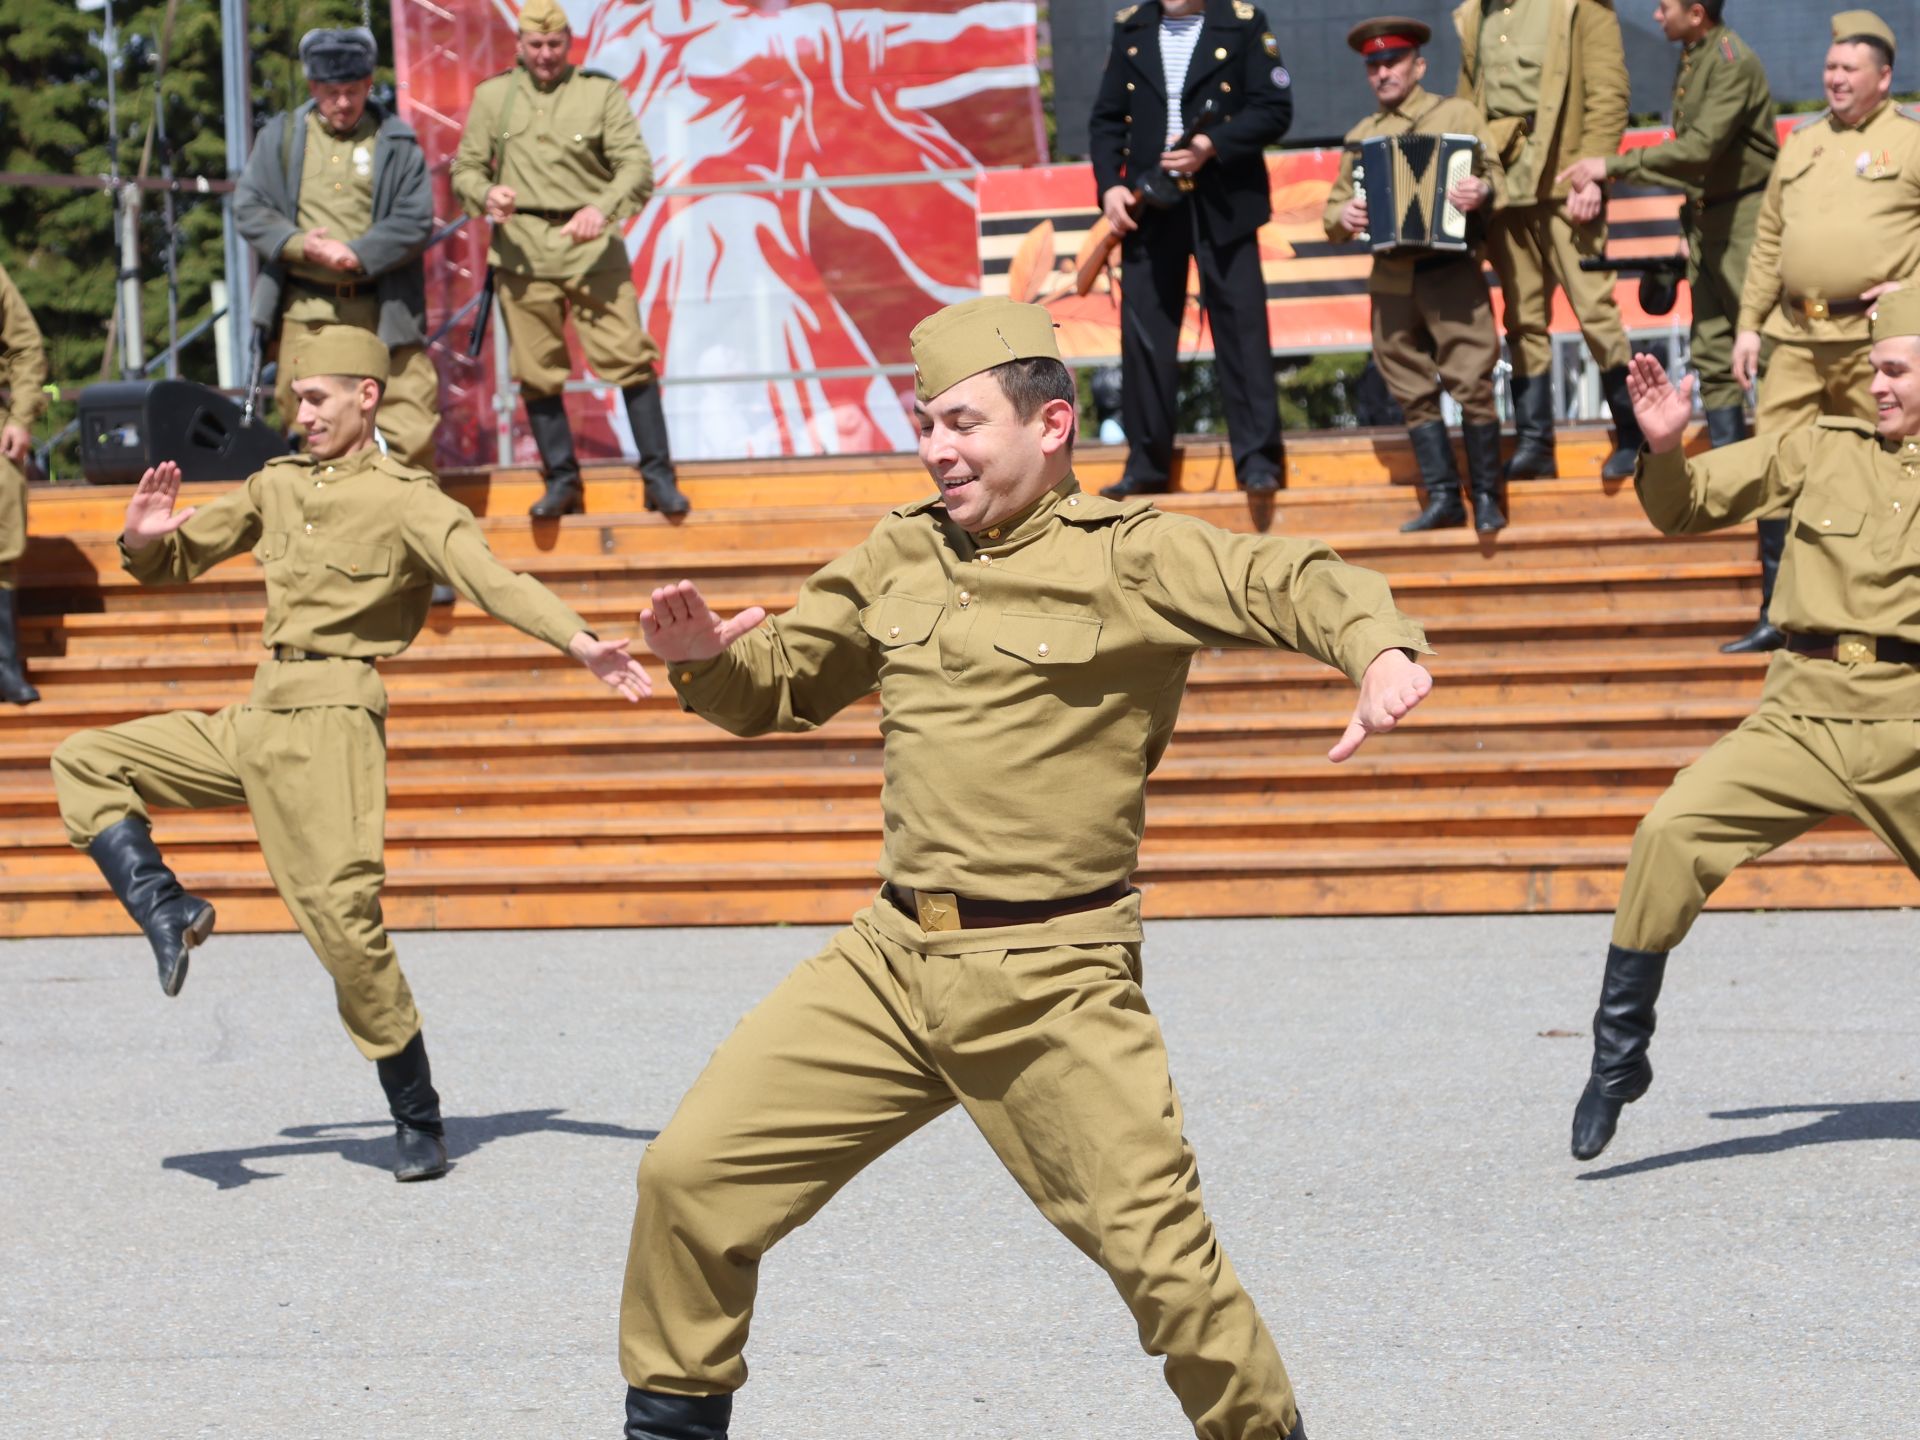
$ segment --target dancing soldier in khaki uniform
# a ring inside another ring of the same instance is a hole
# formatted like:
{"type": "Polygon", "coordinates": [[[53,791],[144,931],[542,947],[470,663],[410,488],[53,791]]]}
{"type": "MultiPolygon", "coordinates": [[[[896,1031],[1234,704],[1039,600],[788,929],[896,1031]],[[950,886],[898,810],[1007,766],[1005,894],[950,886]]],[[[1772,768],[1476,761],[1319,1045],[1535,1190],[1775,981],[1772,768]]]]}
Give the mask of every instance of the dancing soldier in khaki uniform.
{"type": "Polygon", "coordinates": [[[295,111],[272,117],[258,134],[235,195],[235,224],[263,261],[251,300],[257,324],[266,329],[279,320],[276,401],[283,419],[299,429],[287,355],[300,338],[323,326],[350,325],[375,334],[389,347],[391,380],[380,410],[380,428],[393,453],[412,467],[433,468],[439,412],[437,371],[426,351],[424,253],[433,228],[431,181],[417,137],[405,122],[369,99],[377,52],[369,30],[310,30],[299,47],[312,99],[295,111]]]}
{"type": "Polygon", "coordinates": [[[1679,446],[1691,407],[1691,379],[1675,391],[1652,356],[1636,357],[1632,384],[1649,447],[1635,480],[1647,515],[1665,533],[1697,533],[1784,511],[1792,528],[1773,604],[1786,644],[1773,658],[1758,711],[1679,774],[1637,830],[1618,909],[1594,1029],[1593,1069],[1573,1121],[1572,1153],[1582,1160],[1599,1154],[1614,1132],[1620,1109],[1646,1092],[1653,1074],[1646,1055],[1669,951],[1683,939],[1709,896],[1734,868],[1791,840],[1834,814],[1852,814],[1920,875],[1920,752],[1913,743],[1920,706],[1920,321],[1920,289],[1901,289],[1881,299],[1870,323],[1876,423],[1841,416],[1771,433],[1688,460],[1679,446]]]}
{"type": "Polygon", "coordinates": [[[1518,444],[1505,470],[1510,479],[1555,476],[1551,309],[1555,286],[1565,291],[1593,357],[1603,368],[1603,389],[1616,429],[1616,447],[1602,467],[1607,479],[1629,476],[1640,441],[1624,382],[1629,348],[1610,273],[1582,271],[1579,260],[1605,254],[1605,195],[1598,185],[1574,189],[1556,179],[1573,160],[1614,155],[1625,130],[1630,87],[1618,19],[1611,0],[1466,0],[1453,12],[1463,51],[1458,94],[1475,102],[1488,119],[1506,169],[1507,203],[1490,226],[1488,255],[1501,285],[1518,444]]]}
{"type": "Polygon", "coordinates": [[[25,465],[31,446],[30,427],[45,410],[48,370],[41,333],[5,268],[0,268],[0,384],[5,393],[0,398],[0,700],[17,705],[31,704],[41,697],[25,675],[19,644],[15,568],[26,547],[28,498],[25,465]]]}
{"type": "MultiPolygon", "coordinates": [[[[1762,434],[1811,423],[1824,414],[1875,420],[1867,313],[1881,295],[1920,273],[1920,113],[1890,103],[1895,42],[1892,30],[1871,11],[1857,10],[1835,14],[1824,76],[1829,111],[1802,123],[1785,138],[1760,209],[1739,317],[1733,369],[1742,383],[1753,383],[1766,341],[1765,373],[1760,380],[1755,428],[1762,434]]],[[[1747,650],[1777,649],[1782,635],[1769,614],[1786,527],[1776,516],[1761,519],[1763,590],[1759,623],[1736,647],[1747,650]]]]}
{"type": "MultiPolygon", "coordinates": [[[[1666,36],[1684,47],[1673,90],[1671,139],[1609,157],[1580,160],[1559,178],[1580,187],[1617,177],[1636,184],[1677,188],[1685,194],[1680,223],[1688,247],[1687,272],[1692,308],[1690,349],[1713,445],[1732,444],[1747,437],[1744,384],[1734,373],[1734,342],[1749,256],[1777,153],[1776,109],[1763,66],[1748,46],[1721,21],[1725,0],[1659,0],[1656,18],[1666,36]]],[[[1720,647],[1729,653],[1768,648],[1761,631],[1768,630],[1763,599],[1761,625],[1749,636],[1720,647]]],[[[1770,571],[1764,587],[1770,599],[1770,571]]]]}
{"type": "Polygon", "coordinates": [[[494,225],[489,259],[509,342],[511,374],[519,384],[549,486],[530,512],[540,518],[582,511],[584,494],[563,397],[571,366],[564,327],[570,314],[594,374],[622,392],[644,483],[645,507],[670,516],[686,514],[691,505],[677,486],[657,380],[660,350],[641,325],[628,255],[617,223],[639,211],[653,190],[650,158],[619,82],[600,72],[577,70],[566,61],[572,37],[565,14],[553,0],[529,0],[519,15],[518,65],[478,85],[451,169],[453,192],[471,214],[486,216],[494,225]]]}
{"type": "Polygon", "coordinates": [[[725,1436],[764,1253],[875,1158],[945,1111],[961,1105],[1045,1216],[1112,1278],[1199,1437],[1302,1436],[1281,1356],[1212,1232],[1159,1031],[1141,992],[1139,893],[1133,889],[1147,778],[1170,740],[1191,655],[1216,646],[1292,647],[1341,668],[1362,687],[1358,708],[1330,758],[1345,759],[1370,731],[1391,728],[1428,690],[1422,631],[1394,608],[1385,580],[1306,540],[1231,534],[1194,519],[1082,493],[1070,469],[1076,396],[1044,308],[986,298],[943,309],[912,332],[921,456],[940,493],[892,512],[864,544],[810,578],[792,611],[768,624],[757,607],[721,623],[689,581],[656,591],[642,627],[686,706],[736,735],[809,729],[877,689],[885,744],[883,888],[870,907],[762,1002],[721,1046],[643,1159],[621,1319],[629,1440],[725,1436]],[[1071,785],[1036,785],[1035,775],[1066,765],[1071,785]]]}
{"type": "MultiPolygon", "coordinates": [[[[1465,524],[1459,474],[1439,403],[1442,385],[1460,405],[1477,530],[1489,534],[1506,526],[1501,504],[1500,425],[1493,387],[1499,351],[1489,296],[1478,254],[1437,252],[1429,255],[1376,254],[1369,281],[1374,361],[1404,413],[1428,502],[1421,513],[1400,528],[1410,532],[1465,524]]],[[[1347,133],[1347,150],[1325,207],[1324,226],[1330,239],[1342,243],[1368,231],[1367,201],[1355,193],[1354,170],[1358,142],[1378,136],[1455,133],[1478,136],[1472,176],[1456,183],[1447,195],[1452,206],[1465,212],[1484,212],[1504,204],[1504,175],[1486,121],[1469,101],[1434,97],[1419,86],[1428,64],[1419,49],[1431,39],[1430,27],[1413,19],[1390,17],[1363,22],[1348,33],[1348,44],[1365,58],[1368,80],[1381,108],[1347,133]]]]}
{"type": "Polygon", "coordinates": [[[440,491],[430,475],[379,453],[373,438],[387,349],[367,330],[337,327],[300,336],[287,356],[309,453],[275,460],[239,487],[204,507],[173,512],[181,477],[172,462],[147,470],[129,504],[121,548],[127,570],[144,583],[182,583],[249,548],[265,569],[267,659],[259,665],[249,700],[212,714],[180,710],[74,735],[57,747],[52,764],[62,816],[74,846],[87,849],[154,948],[163,993],[178,994],[194,949],[214,928],[213,906],[183,890],[150,837],[150,807],[248,806],[274,885],[335,983],[339,1013],[355,1045],[376,1064],[397,1126],[397,1179],[428,1179],[447,1168],[441,1117],[414,1002],[382,920],[386,695],[374,662],[405,650],[425,621],[433,582],[448,580],[488,613],[572,655],[630,701],[650,692],[647,678],[618,641],[597,641],[570,608],[530,577],[510,572],[493,557],[470,511],[440,491]]]}

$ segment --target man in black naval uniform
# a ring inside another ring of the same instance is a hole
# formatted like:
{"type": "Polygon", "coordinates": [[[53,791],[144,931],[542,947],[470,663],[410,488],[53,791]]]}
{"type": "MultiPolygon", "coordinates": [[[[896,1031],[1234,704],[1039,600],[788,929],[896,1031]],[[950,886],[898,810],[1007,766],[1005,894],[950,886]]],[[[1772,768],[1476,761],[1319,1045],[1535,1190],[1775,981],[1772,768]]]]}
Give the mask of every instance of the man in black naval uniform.
{"type": "Polygon", "coordinates": [[[1283,446],[1256,232],[1272,215],[1264,149],[1282,138],[1293,116],[1289,77],[1265,16],[1247,0],[1148,0],[1119,10],[1102,86],[1090,117],[1091,157],[1103,214],[1122,241],[1122,422],[1132,446],[1122,479],[1103,493],[1118,498],[1168,489],[1174,434],[1179,329],[1186,296],[1189,255],[1197,258],[1202,298],[1211,326],[1237,480],[1250,494],[1272,493],[1284,482],[1283,446]],[[1161,182],[1177,203],[1159,209],[1134,193],[1156,167],[1168,173],[1161,182]]]}

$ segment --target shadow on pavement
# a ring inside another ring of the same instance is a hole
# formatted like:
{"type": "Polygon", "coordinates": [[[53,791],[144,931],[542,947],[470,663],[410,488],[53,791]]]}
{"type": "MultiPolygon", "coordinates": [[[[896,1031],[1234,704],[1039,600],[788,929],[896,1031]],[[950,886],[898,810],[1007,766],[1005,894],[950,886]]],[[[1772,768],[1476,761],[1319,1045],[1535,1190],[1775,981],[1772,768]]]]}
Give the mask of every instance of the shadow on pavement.
{"type": "MultiPolygon", "coordinates": [[[[393,1121],[379,1120],[292,1126],[280,1132],[287,1142],[231,1150],[188,1153],[164,1158],[161,1168],[179,1170],[214,1183],[219,1190],[227,1190],[278,1176],[282,1171],[252,1168],[250,1163],[291,1157],[329,1155],[382,1171],[390,1170],[393,1154],[393,1121]]],[[[654,1139],[658,1132],[603,1123],[561,1119],[563,1109],[540,1109],[474,1117],[448,1116],[445,1121],[448,1156],[454,1163],[493,1141],[532,1134],[559,1133],[642,1141],[654,1139]]]]}
{"type": "Polygon", "coordinates": [[[1805,1125],[1775,1133],[1734,1138],[1578,1174],[1581,1181],[1615,1179],[1691,1163],[1777,1153],[1810,1145],[1871,1140],[1920,1140],[1920,1101],[1844,1104],[1813,1104],[1763,1107],[1712,1113],[1710,1118],[1721,1120],[1756,1120],[1804,1113],[1820,1117],[1805,1125]]]}

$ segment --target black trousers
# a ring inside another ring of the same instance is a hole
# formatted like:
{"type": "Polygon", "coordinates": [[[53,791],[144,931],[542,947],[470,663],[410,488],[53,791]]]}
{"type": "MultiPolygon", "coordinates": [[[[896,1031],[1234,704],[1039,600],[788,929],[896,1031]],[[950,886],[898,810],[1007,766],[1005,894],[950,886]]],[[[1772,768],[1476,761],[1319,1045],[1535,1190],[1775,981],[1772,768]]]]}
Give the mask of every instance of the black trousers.
{"type": "Polygon", "coordinates": [[[1125,474],[1127,479],[1163,487],[1170,474],[1176,419],[1180,325],[1186,302],[1189,258],[1197,254],[1202,300],[1213,331],[1217,370],[1236,475],[1242,487],[1253,477],[1283,475],[1283,442],[1267,319],[1266,293],[1255,233],[1215,244],[1199,207],[1189,202],[1166,211],[1147,211],[1139,230],[1125,239],[1122,251],[1122,422],[1131,443],[1125,474]]]}

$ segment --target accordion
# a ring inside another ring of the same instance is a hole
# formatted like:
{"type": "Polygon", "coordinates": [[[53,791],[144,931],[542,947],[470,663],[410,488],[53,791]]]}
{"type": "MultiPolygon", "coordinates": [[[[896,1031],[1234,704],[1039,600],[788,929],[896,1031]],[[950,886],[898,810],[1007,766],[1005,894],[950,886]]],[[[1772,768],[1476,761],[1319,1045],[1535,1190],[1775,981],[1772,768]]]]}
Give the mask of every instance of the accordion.
{"type": "Polygon", "coordinates": [[[1374,137],[1358,141],[1353,180],[1367,206],[1369,229],[1366,239],[1374,253],[1465,252],[1473,244],[1468,215],[1448,202],[1448,190],[1456,181],[1470,177],[1478,141],[1474,136],[1451,133],[1374,137]]]}

